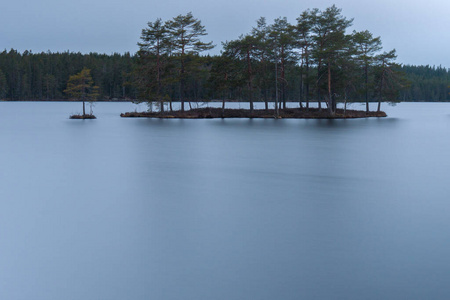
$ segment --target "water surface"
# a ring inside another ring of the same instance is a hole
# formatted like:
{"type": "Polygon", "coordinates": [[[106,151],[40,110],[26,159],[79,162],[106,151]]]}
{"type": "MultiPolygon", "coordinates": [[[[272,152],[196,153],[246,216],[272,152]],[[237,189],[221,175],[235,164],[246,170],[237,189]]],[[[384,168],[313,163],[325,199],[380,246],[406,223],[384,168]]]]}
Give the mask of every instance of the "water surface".
{"type": "Polygon", "coordinates": [[[44,300],[63,299],[200,299],[446,299],[450,298],[450,203],[448,178],[450,163],[450,104],[434,103],[403,103],[394,107],[384,106],[389,118],[345,120],[302,120],[240,119],[188,120],[120,119],[121,112],[143,109],[128,103],[98,103],[94,109],[97,120],[69,120],[69,115],[80,111],[79,103],[0,102],[0,290],[3,298],[11,300],[34,299],[44,300]]]}

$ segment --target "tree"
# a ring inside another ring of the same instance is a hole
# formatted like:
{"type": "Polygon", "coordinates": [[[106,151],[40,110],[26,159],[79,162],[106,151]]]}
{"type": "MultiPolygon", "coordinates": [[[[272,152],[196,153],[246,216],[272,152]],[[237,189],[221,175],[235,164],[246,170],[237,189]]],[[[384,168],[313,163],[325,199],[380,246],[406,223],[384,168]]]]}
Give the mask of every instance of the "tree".
{"type": "Polygon", "coordinates": [[[274,48],[275,55],[276,63],[280,62],[280,77],[277,73],[277,78],[281,84],[281,99],[280,106],[283,102],[283,109],[286,109],[286,89],[288,83],[286,79],[286,73],[287,65],[294,60],[293,47],[294,47],[293,28],[287,21],[287,18],[278,18],[274,20],[274,24],[270,25],[270,35],[272,40],[272,44],[274,48]]]}
{"type": "MultiPolygon", "coordinates": [[[[81,100],[83,104],[83,113],[82,117],[86,117],[85,108],[85,101],[92,101],[96,100],[99,94],[99,90],[98,86],[94,86],[94,82],[90,73],[90,69],[83,68],[81,72],[70,76],[67,84],[67,88],[64,91],[69,97],[77,100],[81,100]]],[[[88,115],[92,115],[92,111],[91,113],[88,115]]]]}
{"type": "Polygon", "coordinates": [[[186,55],[198,55],[199,53],[213,48],[212,42],[206,43],[201,41],[200,37],[207,35],[206,31],[203,25],[201,25],[201,21],[194,18],[190,11],[187,15],[180,15],[165,23],[168,33],[168,41],[171,54],[179,58],[180,62],[179,73],[179,95],[182,111],[184,111],[184,98],[187,66],[186,63],[186,55]]]}
{"type": "Polygon", "coordinates": [[[259,18],[256,27],[253,27],[251,33],[256,41],[255,58],[258,62],[256,66],[256,78],[257,84],[259,91],[259,97],[263,97],[265,104],[265,110],[268,111],[268,96],[270,83],[270,79],[268,67],[269,59],[269,45],[270,41],[269,36],[270,32],[264,17],[259,18]]]}
{"type": "Polygon", "coordinates": [[[145,97],[152,101],[155,99],[160,102],[160,111],[164,113],[164,107],[162,91],[162,77],[165,64],[166,66],[168,50],[169,50],[167,30],[159,17],[155,22],[148,22],[148,27],[142,30],[141,39],[142,43],[138,43],[139,49],[138,54],[140,67],[142,68],[139,73],[140,74],[141,90],[144,90],[145,97]]]}
{"type": "Polygon", "coordinates": [[[314,56],[317,62],[317,90],[319,105],[320,106],[321,84],[325,75],[327,77],[325,89],[328,95],[328,107],[331,114],[334,115],[336,110],[336,104],[335,93],[333,92],[334,86],[332,70],[337,66],[337,62],[342,55],[348,55],[348,51],[349,37],[346,33],[346,29],[352,25],[353,19],[348,20],[341,14],[341,10],[334,5],[321,12],[315,8],[311,13],[313,24],[311,31],[314,33],[315,48],[314,46],[314,56]]]}
{"type": "Polygon", "coordinates": [[[384,100],[393,101],[398,98],[399,91],[402,86],[403,79],[400,73],[394,69],[400,66],[394,62],[397,56],[395,49],[388,52],[378,55],[376,58],[377,63],[375,76],[377,88],[375,93],[378,98],[378,106],[377,110],[379,113],[381,106],[381,102],[384,100]]]}
{"type": "Polygon", "coordinates": [[[256,38],[250,35],[245,35],[236,40],[224,43],[225,55],[237,59],[241,62],[245,62],[245,76],[247,84],[247,95],[250,106],[250,113],[253,113],[254,106],[253,99],[253,92],[254,70],[253,72],[254,57],[256,53],[257,47],[257,42],[256,38]]]}
{"type": "Polygon", "coordinates": [[[354,31],[352,37],[355,49],[358,62],[362,65],[363,70],[364,74],[364,93],[366,105],[366,112],[369,113],[369,67],[371,67],[375,61],[375,54],[382,48],[381,43],[380,37],[374,38],[368,30],[358,32],[354,31]]]}
{"type": "Polygon", "coordinates": [[[208,83],[211,90],[222,99],[222,115],[224,114],[225,106],[225,101],[231,90],[236,86],[238,81],[236,72],[238,68],[236,66],[236,60],[234,60],[230,57],[225,55],[217,56],[213,61],[210,72],[210,75],[208,79],[208,83]]]}
{"type": "Polygon", "coordinates": [[[310,78],[310,68],[311,54],[313,43],[311,34],[312,20],[313,22],[312,16],[310,10],[308,10],[303,12],[297,20],[297,25],[295,28],[295,36],[297,43],[297,47],[301,48],[301,53],[300,57],[301,61],[300,66],[300,105],[304,94],[306,104],[306,109],[309,110],[309,100],[310,78]],[[305,68],[305,75],[303,72],[303,68],[305,68]]]}

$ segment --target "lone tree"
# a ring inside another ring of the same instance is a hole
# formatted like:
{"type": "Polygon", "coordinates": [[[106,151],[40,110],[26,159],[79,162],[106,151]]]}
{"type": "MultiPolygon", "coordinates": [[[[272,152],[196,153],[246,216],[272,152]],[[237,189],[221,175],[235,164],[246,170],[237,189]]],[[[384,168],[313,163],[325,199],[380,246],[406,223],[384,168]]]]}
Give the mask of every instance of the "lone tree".
{"type": "Polygon", "coordinates": [[[91,110],[90,114],[86,114],[85,109],[85,101],[93,101],[97,99],[99,95],[99,87],[94,85],[92,77],[90,73],[90,69],[84,68],[81,72],[70,76],[68,81],[67,88],[64,92],[72,99],[78,100],[83,102],[83,112],[82,116],[76,115],[71,116],[71,118],[79,118],[83,119],[90,118],[95,118],[91,110]]]}

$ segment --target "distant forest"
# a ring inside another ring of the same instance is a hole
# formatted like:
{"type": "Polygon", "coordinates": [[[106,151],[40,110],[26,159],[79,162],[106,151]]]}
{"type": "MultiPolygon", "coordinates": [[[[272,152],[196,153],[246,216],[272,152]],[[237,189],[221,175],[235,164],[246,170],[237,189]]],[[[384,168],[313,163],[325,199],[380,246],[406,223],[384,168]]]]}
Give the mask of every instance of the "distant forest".
{"type": "MultiPolygon", "coordinates": [[[[345,19],[336,8],[332,7],[323,12],[316,10],[307,10],[300,16],[296,25],[290,25],[285,18],[279,18],[271,25],[265,24],[265,18],[260,18],[250,34],[240,36],[237,40],[224,42],[221,55],[199,55],[212,47],[211,43],[200,42],[200,37],[206,35],[204,28],[191,14],[181,15],[165,23],[159,19],[148,23],[148,27],[142,30],[139,53],[133,54],[84,54],[67,51],[62,53],[34,53],[27,51],[21,53],[13,49],[0,52],[0,100],[69,100],[69,96],[64,93],[70,76],[80,72],[84,68],[90,69],[95,84],[99,89],[99,100],[152,101],[187,101],[202,102],[212,100],[243,101],[267,101],[276,97],[283,101],[325,100],[337,95],[342,102],[344,92],[346,102],[378,101],[377,82],[376,64],[370,64],[368,53],[357,53],[358,42],[381,49],[381,41],[366,31],[332,37],[336,39],[329,49],[318,47],[320,40],[320,31],[315,31],[320,18],[324,21],[328,10],[335,13],[331,21],[341,25],[342,33],[353,21],[345,19]],[[189,22],[197,27],[196,43],[192,44],[191,51],[176,51],[177,41],[170,43],[170,30],[181,24],[175,22],[189,22]]],[[[450,101],[449,89],[450,79],[450,70],[440,66],[399,65],[392,62],[392,71],[397,74],[399,84],[392,95],[385,97],[383,101],[450,101]]],[[[396,57],[392,51],[392,60],[396,57]]],[[[379,75],[385,72],[379,69],[379,75]]]]}
{"type": "MultiPolygon", "coordinates": [[[[86,54],[68,52],[58,53],[34,53],[27,51],[20,53],[14,50],[0,52],[0,99],[7,100],[67,100],[68,96],[63,93],[67,86],[69,76],[79,72],[85,67],[90,69],[95,83],[100,87],[101,94],[98,100],[134,100],[139,98],[138,87],[133,84],[133,72],[136,68],[137,55],[128,53],[107,55],[94,53],[86,54]]],[[[404,74],[409,85],[400,91],[398,101],[415,101],[438,102],[450,101],[449,89],[450,79],[450,70],[441,66],[424,66],[404,65],[399,68],[404,74]]],[[[215,98],[208,96],[215,94],[207,84],[206,75],[200,81],[198,91],[199,101],[215,98]]],[[[214,56],[201,56],[203,67],[207,70],[218,57],[214,56]]],[[[299,76],[292,72],[293,81],[299,80],[299,76]]],[[[291,97],[292,101],[296,100],[294,91],[291,97]]],[[[363,101],[363,99],[350,99],[354,101],[363,101]]],[[[297,70],[297,74],[301,73],[297,70]]]]}
{"type": "Polygon", "coordinates": [[[20,53],[15,50],[0,52],[0,99],[11,100],[68,100],[68,95],[64,94],[70,76],[80,72],[84,68],[90,69],[95,84],[99,86],[101,94],[99,99],[103,100],[118,99],[137,99],[136,89],[131,84],[131,75],[135,66],[136,56],[128,53],[107,55],[94,53],[86,54],[68,52],[58,53],[47,52],[34,54],[30,50],[20,53]]]}

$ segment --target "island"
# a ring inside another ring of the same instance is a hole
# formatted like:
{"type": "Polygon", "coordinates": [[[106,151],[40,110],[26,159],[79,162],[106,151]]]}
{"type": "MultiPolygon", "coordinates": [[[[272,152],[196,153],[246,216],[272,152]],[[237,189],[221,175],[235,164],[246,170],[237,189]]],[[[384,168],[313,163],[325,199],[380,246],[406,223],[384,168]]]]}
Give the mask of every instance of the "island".
{"type": "Polygon", "coordinates": [[[129,118],[134,118],[138,117],[149,118],[158,118],[167,119],[171,118],[188,119],[200,119],[223,118],[267,118],[290,119],[339,119],[356,118],[379,117],[387,117],[386,113],[382,111],[367,111],[336,109],[335,115],[331,115],[327,109],[310,108],[308,110],[300,108],[289,108],[278,111],[278,116],[274,109],[255,109],[251,111],[248,109],[227,109],[207,107],[208,108],[196,108],[189,110],[181,111],[149,112],[130,112],[122,113],[120,117],[129,118]]]}

